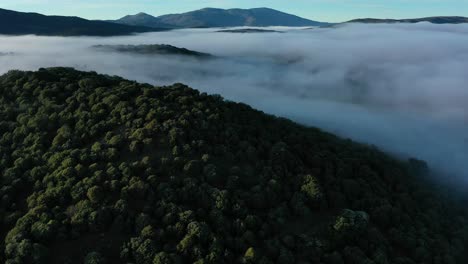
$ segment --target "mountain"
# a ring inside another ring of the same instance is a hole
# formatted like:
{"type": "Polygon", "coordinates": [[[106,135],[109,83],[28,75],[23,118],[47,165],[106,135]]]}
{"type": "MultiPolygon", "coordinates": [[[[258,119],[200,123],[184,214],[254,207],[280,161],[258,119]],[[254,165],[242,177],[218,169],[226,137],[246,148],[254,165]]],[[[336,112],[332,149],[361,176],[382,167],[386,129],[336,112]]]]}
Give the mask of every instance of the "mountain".
{"type": "Polygon", "coordinates": [[[166,15],[158,17],[163,23],[169,24],[181,27],[223,27],[246,26],[256,26],[260,27],[271,26],[315,26],[322,25],[323,23],[302,18],[272,9],[266,8],[240,9],[228,9],[228,10],[212,8],[207,8],[182,14],[176,14],[166,15]]]}
{"type": "Polygon", "coordinates": [[[166,26],[176,28],[218,27],[253,26],[261,27],[272,26],[290,26],[294,27],[305,26],[318,26],[326,24],[321,22],[313,21],[278,11],[273,9],[265,8],[241,9],[228,9],[207,8],[180,14],[172,14],[155,17],[142,13],[132,16],[127,16],[113,22],[131,25],[152,26],[166,26]]]}
{"type": "Polygon", "coordinates": [[[357,19],[346,22],[348,23],[409,23],[428,22],[436,24],[453,24],[468,23],[468,18],[466,17],[448,16],[442,16],[438,17],[431,17],[411,19],[377,19],[371,18],[357,19]]]}
{"type": "Polygon", "coordinates": [[[169,55],[188,56],[201,58],[205,58],[212,57],[212,54],[205,53],[189,50],[185,48],[179,48],[171,45],[161,44],[154,44],[150,45],[96,45],[92,47],[102,51],[109,51],[118,52],[139,54],[146,55],[169,55]]]}
{"type": "Polygon", "coordinates": [[[76,36],[84,35],[95,36],[102,36],[125,35],[144,32],[158,31],[158,29],[139,26],[135,26],[121,25],[113,23],[101,21],[92,21],[76,17],[54,16],[47,16],[35,13],[25,13],[2,9],[0,9],[0,34],[9,35],[22,35],[26,34],[45,35],[76,36]]]}
{"type": "Polygon", "coordinates": [[[369,263],[468,263],[468,215],[466,205],[428,182],[426,164],[415,159],[400,161],[388,156],[377,149],[263,113],[243,104],[223,100],[220,96],[207,95],[182,84],[158,87],[92,72],[82,72],[67,68],[50,68],[32,72],[11,71],[0,77],[0,263],[71,264],[132,263],[139,264],[184,263],[302,263],[346,264],[369,263]]]}
{"type": "Polygon", "coordinates": [[[157,28],[174,28],[175,26],[163,23],[157,18],[148,14],[144,13],[139,13],[135,15],[128,15],[121,18],[117,20],[111,21],[116,23],[135,26],[141,26],[157,28]]]}

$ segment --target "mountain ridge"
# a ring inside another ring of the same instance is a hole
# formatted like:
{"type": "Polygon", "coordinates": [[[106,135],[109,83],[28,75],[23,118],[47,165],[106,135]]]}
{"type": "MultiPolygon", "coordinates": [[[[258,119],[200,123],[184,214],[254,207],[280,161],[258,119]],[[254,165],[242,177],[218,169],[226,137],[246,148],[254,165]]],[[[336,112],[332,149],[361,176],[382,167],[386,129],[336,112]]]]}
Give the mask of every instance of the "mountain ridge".
{"type": "Polygon", "coordinates": [[[429,22],[435,24],[455,24],[468,23],[468,17],[456,16],[435,16],[431,17],[416,18],[402,19],[385,19],[369,18],[365,18],[355,19],[345,22],[348,23],[410,23],[429,22]]]}
{"type": "Polygon", "coordinates": [[[311,20],[266,7],[246,9],[236,8],[229,9],[211,8],[207,7],[202,9],[181,13],[168,14],[159,16],[153,16],[143,12],[133,15],[128,15],[113,21],[114,22],[129,25],[139,25],[151,27],[156,26],[170,26],[173,28],[192,28],[215,27],[253,26],[263,27],[270,26],[318,26],[328,24],[327,23],[311,20]]]}
{"type": "Polygon", "coordinates": [[[385,23],[409,23],[428,22],[436,24],[455,24],[468,23],[468,17],[456,16],[440,16],[404,19],[392,19],[360,18],[341,23],[328,23],[311,20],[266,7],[247,9],[235,8],[229,9],[211,8],[210,7],[183,13],[163,15],[156,17],[144,12],[133,15],[128,15],[116,20],[89,20],[75,16],[44,15],[36,12],[21,12],[0,8],[0,34],[7,35],[26,35],[30,34],[52,36],[116,36],[183,28],[237,27],[241,26],[254,27],[285,26],[294,27],[317,26],[326,27],[339,24],[354,23],[366,23],[370,24],[385,23]]]}
{"type": "Polygon", "coordinates": [[[159,21],[158,18],[144,12],[140,12],[134,15],[127,15],[117,20],[108,20],[108,22],[110,22],[127,25],[138,26],[154,27],[169,28],[173,28],[173,26],[171,25],[166,24],[159,21]]]}
{"type": "Polygon", "coordinates": [[[0,34],[9,35],[25,35],[29,34],[40,35],[78,36],[84,35],[95,36],[107,36],[126,35],[134,33],[153,32],[161,29],[145,27],[125,25],[101,21],[89,20],[74,16],[49,16],[32,12],[20,12],[4,9],[0,9],[0,34]]]}

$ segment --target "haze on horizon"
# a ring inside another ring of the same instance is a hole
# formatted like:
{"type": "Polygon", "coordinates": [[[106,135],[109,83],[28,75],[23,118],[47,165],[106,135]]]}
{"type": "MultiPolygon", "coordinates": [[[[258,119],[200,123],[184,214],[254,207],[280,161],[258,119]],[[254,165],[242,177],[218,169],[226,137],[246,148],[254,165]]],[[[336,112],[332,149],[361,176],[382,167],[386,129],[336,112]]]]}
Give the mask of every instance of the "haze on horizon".
{"type": "Polygon", "coordinates": [[[468,16],[468,0],[415,0],[411,1],[401,0],[383,0],[378,2],[370,0],[298,0],[294,1],[272,0],[253,1],[247,0],[230,1],[226,0],[208,0],[204,1],[184,0],[167,1],[157,0],[72,0],[3,0],[0,4],[0,8],[26,12],[36,12],[48,15],[55,15],[78,16],[89,19],[116,19],[131,14],[142,12],[157,16],[172,13],[181,13],[209,7],[220,8],[244,8],[267,7],[300,16],[308,19],[326,22],[342,22],[358,18],[393,18],[397,19],[436,16],[468,16]]]}

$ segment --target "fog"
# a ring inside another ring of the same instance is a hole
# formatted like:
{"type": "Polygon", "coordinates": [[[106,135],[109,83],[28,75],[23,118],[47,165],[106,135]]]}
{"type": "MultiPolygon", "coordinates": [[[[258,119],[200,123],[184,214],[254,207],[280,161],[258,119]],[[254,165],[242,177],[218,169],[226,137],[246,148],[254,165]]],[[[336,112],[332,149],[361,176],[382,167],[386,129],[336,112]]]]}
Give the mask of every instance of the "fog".
{"type": "Polygon", "coordinates": [[[214,29],[192,29],[153,33],[122,37],[104,38],[86,37],[76,38],[25,36],[12,37],[0,36],[0,74],[12,69],[35,70],[41,67],[70,66],[82,70],[91,70],[157,85],[163,85],[181,82],[202,91],[221,95],[227,99],[246,103],[265,112],[289,118],[306,125],[316,126],[330,132],[362,142],[375,145],[390,153],[402,158],[413,157],[426,160],[440,178],[456,178],[468,182],[468,37],[468,25],[438,25],[426,23],[412,24],[382,24],[376,25],[354,24],[340,26],[333,28],[273,28],[284,33],[221,33],[214,29]],[[147,56],[97,51],[89,47],[98,44],[169,44],[215,55],[215,59],[201,60],[185,57],[163,56],[147,56]]]}

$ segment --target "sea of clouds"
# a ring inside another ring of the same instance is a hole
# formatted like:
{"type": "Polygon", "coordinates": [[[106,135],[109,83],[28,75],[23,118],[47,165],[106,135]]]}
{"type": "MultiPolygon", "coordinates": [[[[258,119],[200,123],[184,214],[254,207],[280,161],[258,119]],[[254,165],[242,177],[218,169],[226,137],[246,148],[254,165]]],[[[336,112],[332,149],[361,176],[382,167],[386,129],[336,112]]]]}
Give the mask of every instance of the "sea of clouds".
{"type": "Polygon", "coordinates": [[[41,67],[70,66],[82,70],[91,70],[157,85],[163,85],[181,82],[208,93],[220,94],[230,100],[243,102],[268,113],[289,118],[303,124],[319,127],[327,131],[362,142],[375,145],[388,152],[403,158],[414,157],[425,160],[443,178],[468,179],[468,25],[438,25],[427,23],[412,24],[350,24],[327,28],[273,28],[284,33],[221,33],[214,29],[188,29],[111,38],[77,37],[0,36],[0,74],[12,69],[35,70],[41,67]],[[149,56],[99,51],[90,47],[99,44],[167,44],[213,54],[216,58],[208,60],[199,60],[187,57],[163,56],[149,56]]]}

